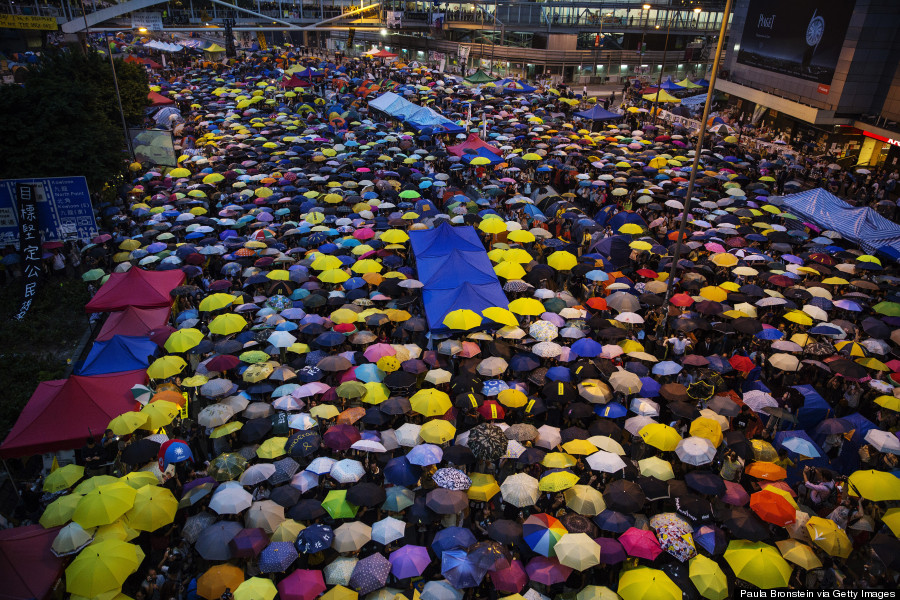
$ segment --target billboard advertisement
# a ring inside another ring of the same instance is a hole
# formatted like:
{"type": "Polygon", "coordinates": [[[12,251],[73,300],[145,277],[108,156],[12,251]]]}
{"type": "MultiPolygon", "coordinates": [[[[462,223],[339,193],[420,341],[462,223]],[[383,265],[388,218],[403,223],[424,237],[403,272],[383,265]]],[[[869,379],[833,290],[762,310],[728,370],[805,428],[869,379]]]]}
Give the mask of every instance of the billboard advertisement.
{"type": "Polygon", "coordinates": [[[782,0],[750,0],[737,59],[737,63],[795,77],[827,86],[831,84],[856,0],[793,0],[789,2],[782,0]]]}
{"type": "Polygon", "coordinates": [[[168,130],[144,129],[128,129],[135,158],[138,162],[162,166],[176,167],[178,156],[174,148],[173,133],[168,130]]]}

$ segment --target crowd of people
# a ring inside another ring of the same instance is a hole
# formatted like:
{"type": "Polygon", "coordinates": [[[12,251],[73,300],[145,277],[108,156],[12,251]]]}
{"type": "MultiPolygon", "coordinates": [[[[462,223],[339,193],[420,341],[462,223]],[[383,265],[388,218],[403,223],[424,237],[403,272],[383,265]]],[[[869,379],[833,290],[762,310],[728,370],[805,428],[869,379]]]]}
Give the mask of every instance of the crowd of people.
{"type": "Polygon", "coordinates": [[[177,169],[135,163],[118,209],[104,211],[104,232],[80,254],[79,272],[99,290],[106,275],[134,269],[183,271],[186,281],[174,290],[170,326],[151,333],[159,352],[148,360],[148,383],[133,411],[115,419],[101,439],[89,439],[76,465],[62,467],[34,484],[17,517],[80,536],[65,581],[71,595],[140,600],[370,598],[559,598],[636,600],[734,597],[739,589],[800,588],[896,589],[900,570],[900,480],[897,476],[900,373],[896,266],[784,211],[776,195],[806,188],[790,171],[798,159],[789,152],[760,155],[713,131],[706,141],[690,205],[685,208],[696,132],[652,117],[634,105],[618,121],[595,123],[574,116],[580,107],[552,88],[522,93],[486,84],[472,85],[429,69],[356,58],[337,64],[286,49],[156,76],[152,89],[174,99],[177,169]],[[435,323],[425,293],[451,273],[420,282],[409,235],[434,228],[474,228],[509,305],[454,309],[435,323]],[[439,127],[415,128],[368,106],[386,90],[433,109],[466,130],[449,135],[439,127]],[[111,542],[139,547],[135,563],[108,576],[83,577],[92,546],[111,542]],[[158,499],[160,516],[149,520],[127,500],[99,517],[77,508],[125,486],[158,499]],[[310,67],[303,89],[281,85],[310,67]],[[477,160],[477,151],[493,152],[498,160],[477,160]]]}

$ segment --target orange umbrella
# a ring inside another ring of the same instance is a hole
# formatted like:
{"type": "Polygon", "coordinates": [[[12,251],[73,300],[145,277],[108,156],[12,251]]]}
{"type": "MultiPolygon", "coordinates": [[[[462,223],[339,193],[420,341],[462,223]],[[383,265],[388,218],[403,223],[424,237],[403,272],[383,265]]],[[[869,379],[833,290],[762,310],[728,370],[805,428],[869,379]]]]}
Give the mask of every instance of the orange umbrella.
{"type": "Polygon", "coordinates": [[[184,396],[179,392],[172,390],[162,390],[164,391],[159,391],[151,397],[150,402],[165,401],[171,402],[180,405],[178,406],[183,406],[185,402],[184,396]]]}
{"type": "Polygon", "coordinates": [[[336,424],[346,424],[351,425],[366,415],[366,410],[361,407],[353,407],[345,410],[338,415],[336,419],[336,424]]]}
{"type": "Polygon", "coordinates": [[[746,468],[745,472],[750,475],[759,479],[774,481],[786,479],[787,474],[785,469],[771,462],[761,461],[756,461],[746,468]]]}
{"type": "Polygon", "coordinates": [[[217,565],[206,571],[197,581],[197,591],[198,595],[209,600],[218,600],[228,587],[232,592],[244,581],[244,574],[242,569],[231,565],[217,565]]]}
{"type": "Polygon", "coordinates": [[[763,520],[782,527],[794,522],[796,518],[796,509],[790,504],[786,498],[770,490],[762,490],[751,495],[750,500],[750,508],[763,520]]]}

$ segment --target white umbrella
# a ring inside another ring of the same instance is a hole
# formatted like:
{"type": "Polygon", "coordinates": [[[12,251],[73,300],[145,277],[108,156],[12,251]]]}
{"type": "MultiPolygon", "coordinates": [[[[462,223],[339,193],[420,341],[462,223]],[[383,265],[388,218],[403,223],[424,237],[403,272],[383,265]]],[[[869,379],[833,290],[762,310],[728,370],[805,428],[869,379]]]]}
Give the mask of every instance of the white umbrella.
{"type": "Polygon", "coordinates": [[[332,542],[332,547],[338,552],[355,552],[372,539],[372,527],[358,521],[345,523],[334,529],[334,538],[332,542]]]}
{"type": "Polygon", "coordinates": [[[371,530],[371,536],[372,540],[382,544],[387,545],[396,540],[404,537],[405,533],[406,523],[390,516],[374,523],[371,530]]]}
{"type": "Polygon", "coordinates": [[[318,485],[318,475],[309,471],[302,471],[297,473],[292,477],[290,486],[301,491],[301,493],[305,493],[318,485]]]}
{"type": "Polygon", "coordinates": [[[327,565],[324,570],[324,574],[325,580],[328,585],[339,585],[348,586],[354,569],[359,560],[357,557],[338,557],[327,565]]]}
{"type": "Polygon", "coordinates": [[[434,385],[438,385],[450,382],[452,375],[450,372],[442,369],[434,369],[427,372],[424,380],[434,385]]]}
{"type": "Polygon", "coordinates": [[[633,312],[626,311],[618,314],[615,318],[615,320],[623,323],[634,324],[639,324],[644,323],[644,319],[639,315],[633,312]]]}
{"type": "Polygon", "coordinates": [[[290,417],[288,424],[291,429],[304,430],[312,429],[318,425],[318,421],[308,413],[299,413],[290,417]]]}
{"type": "Polygon", "coordinates": [[[626,430],[633,435],[637,436],[642,428],[648,424],[657,423],[654,419],[644,416],[636,416],[626,420],[625,425],[626,430]]]}
{"type": "Polygon", "coordinates": [[[200,412],[197,417],[198,422],[201,426],[211,428],[217,427],[229,421],[235,413],[234,408],[228,405],[217,403],[203,408],[200,412]]]}
{"type": "Polygon", "coordinates": [[[607,384],[597,379],[586,379],[577,384],[579,396],[585,399],[592,404],[607,404],[612,398],[612,392],[607,384]]]}
{"type": "Polygon", "coordinates": [[[549,425],[542,425],[538,430],[538,437],[535,441],[536,446],[548,449],[553,449],[561,443],[560,429],[549,425]]]}
{"type": "Polygon", "coordinates": [[[623,447],[618,442],[607,436],[592,436],[587,440],[599,449],[616,454],[623,457],[626,453],[623,447]]]}
{"type": "Polygon", "coordinates": [[[539,481],[533,477],[524,473],[517,473],[506,478],[500,488],[503,500],[508,503],[519,508],[534,505],[540,495],[539,486],[539,481]]]}
{"type": "Polygon", "coordinates": [[[659,415],[659,404],[647,398],[634,398],[630,405],[630,410],[638,415],[654,417],[659,415]]]}
{"type": "Polygon", "coordinates": [[[745,393],[742,398],[744,403],[756,412],[760,412],[764,407],[777,407],[778,403],[776,399],[767,393],[760,390],[752,390],[745,393]]]}
{"type": "Polygon", "coordinates": [[[340,483],[353,483],[358,481],[366,472],[361,462],[351,459],[343,459],[334,464],[330,472],[330,476],[340,483]]]}
{"type": "Polygon", "coordinates": [[[894,435],[886,431],[876,429],[872,429],[867,432],[863,439],[873,447],[880,452],[900,455],[900,440],[894,435]]]}
{"type": "Polygon", "coordinates": [[[829,317],[827,313],[822,309],[816,306],[807,304],[803,306],[802,311],[812,318],[821,321],[828,321],[829,317]]]}
{"type": "Polygon", "coordinates": [[[274,331],[267,339],[268,343],[277,348],[287,348],[297,341],[296,337],[286,331],[274,331]]]}
{"type": "Polygon", "coordinates": [[[322,475],[329,474],[336,461],[332,458],[320,456],[316,458],[304,469],[317,475],[322,475]]]}
{"type": "Polygon", "coordinates": [[[677,446],[675,451],[677,456],[683,463],[697,466],[710,463],[714,458],[716,454],[716,449],[709,440],[699,437],[688,437],[680,441],[677,446]]]}
{"type": "Polygon", "coordinates": [[[629,371],[621,370],[612,374],[609,379],[609,383],[615,391],[625,394],[639,393],[642,387],[642,383],[637,375],[629,371]]]}
{"type": "Polygon", "coordinates": [[[225,482],[219,486],[210,500],[209,507],[218,514],[237,514],[249,508],[252,504],[252,495],[243,488],[239,482],[225,482]]]}
{"type": "Polygon", "coordinates": [[[253,486],[265,481],[274,474],[276,469],[274,465],[270,463],[262,463],[253,465],[241,474],[239,481],[243,486],[253,486]]]}
{"type": "Polygon", "coordinates": [[[618,454],[603,450],[601,450],[586,457],[586,461],[590,468],[600,472],[615,473],[625,468],[626,464],[618,454]]]}
{"type": "Polygon", "coordinates": [[[394,433],[396,440],[401,446],[408,447],[413,447],[419,443],[419,433],[421,429],[421,426],[413,423],[406,423],[395,430],[394,433]]]}
{"type": "Polygon", "coordinates": [[[562,353],[562,347],[554,342],[544,341],[534,345],[532,348],[532,352],[536,355],[543,358],[551,358],[560,356],[562,353]]]}
{"type": "Polygon", "coordinates": [[[554,550],[561,565],[581,571],[600,564],[601,547],[585,533],[567,533],[554,545],[554,550]]]}
{"type": "Polygon", "coordinates": [[[351,449],[367,452],[383,453],[387,451],[384,446],[379,442],[372,440],[361,439],[351,445],[351,449]]]}
{"type": "Polygon", "coordinates": [[[245,515],[245,528],[261,528],[269,534],[273,534],[276,528],[285,520],[284,511],[284,507],[270,500],[264,500],[253,502],[249,509],[245,515]]]}
{"type": "Polygon", "coordinates": [[[526,448],[519,442],[515,440],[509,440],[506,453],[504,454],[503,458],[511,458],[516,459],[526,452],[526,448]]]}

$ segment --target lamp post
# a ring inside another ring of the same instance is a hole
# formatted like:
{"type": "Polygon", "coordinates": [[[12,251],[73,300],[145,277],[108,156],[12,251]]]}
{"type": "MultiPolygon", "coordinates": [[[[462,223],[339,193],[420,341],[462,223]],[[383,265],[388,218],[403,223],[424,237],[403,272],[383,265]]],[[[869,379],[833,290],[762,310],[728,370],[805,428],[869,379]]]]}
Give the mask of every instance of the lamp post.
{"type": "MultiPolygon", "coordinates": [[[[684,237],[692,200],[692,195],[699,166],[699,161],[707,128],[707,122],[711,107],[717,73],[719,68],[727,30],[729,17],[734,0],[726,0],[726,5],[724,10],[719,32],[719,36],[702,117],[685,199],[681,222],[678,231],[671,268],[667,282],[666,294],[663,306],[667,307],[673,291],[681,250],[683,237],[684,237]]],[[[668,332],[668,318],[665,325],[668,332]]]]}

